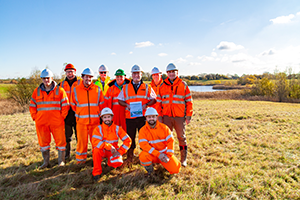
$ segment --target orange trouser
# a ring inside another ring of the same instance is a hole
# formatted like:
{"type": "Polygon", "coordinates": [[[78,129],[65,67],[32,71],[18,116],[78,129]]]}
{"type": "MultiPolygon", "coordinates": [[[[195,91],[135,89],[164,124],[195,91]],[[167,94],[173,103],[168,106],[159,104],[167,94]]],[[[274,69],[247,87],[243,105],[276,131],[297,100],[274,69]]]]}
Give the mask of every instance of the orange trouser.
{"type": "Polygon", "coordinates": [[[79,161],[86,161],[87,156],[88,142],[88,136],[89,138],[91,143],[92,133],[94,129],[94,128],[98,126],[98,124],[95,124],[89,125],[77,123],[76,127],[77,131],[77,141],[76,156],[76,160],[79,161]]]}
{"type": "Polygon", "coordinates": [[[40,149],[42,152],[50,149],[51,136],[51,132],[52,134],[56,144],[56,149],[61,151],[65,151],[66,142],[65,135],[65,127],[64,122],[60,124],[62,125],[50,125],[46,124],[40,125],[36,124],[36,129],[38,138],[39,146],[40,144],[40,149]]]}
{"type": "Polygon", "coordinates": [[[178,173],[180,172],[181,164],[179,160],[173,155],[171,157],[167,163],[161,162],[159,158],[145,151],[142,151],[139,156],[140,161],[142,166],[148,166],[152,164],[153,163],[161,163],[170,174],[178,173]]]}
{"type": "Polygon", "coordinates": [[[115,168],[121,166],[123,162],[122,157],[123,156],[114,157],[110,157],[112,156],[111,151],[108,151],[104,149],[94,148],[93,153],[93,166],[94,164],[93,173],[92,171],[93,176],[100,175],[102,172],[102,167],[101,165],[103,158],[107,157],[108,159],[108,166],[114,167],[115,168]]]}

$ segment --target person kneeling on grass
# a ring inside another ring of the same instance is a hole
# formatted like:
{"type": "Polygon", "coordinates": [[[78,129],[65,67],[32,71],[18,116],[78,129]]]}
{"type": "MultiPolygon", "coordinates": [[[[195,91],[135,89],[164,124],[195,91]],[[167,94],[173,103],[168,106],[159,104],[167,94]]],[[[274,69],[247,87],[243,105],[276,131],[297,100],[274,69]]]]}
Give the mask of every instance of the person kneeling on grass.
{"type": "Polygon", "coordinates": [[[174,140],[171,132],[169,128],[165,124],[161,123],[157,120],[158,116],[157,112],[154,108],[150,107],[146,110],[145,115],[147,123],[140,129],[139,134],[139,143],[140,147],[143,151],[140,153],[139,158],[142,166],[144,166],[147,172],[148,177],[153,174],[153,163],[161,163],[169,172],[171,174],[179,173],[181,166],[180,162],[174,155],[174,140]]]}
{"type": "Polygon", "coordinates": [[[113,113],[110,108],[106,107],[101,112],[101,117],[104,122],[93,130],[92,140],[93,148],[93,162],[94,166],[92,174],[95,181],[99,181],[100,177],[102,173],[102,169],[101,165],[103,158],[108,157],[108,165],[115,168],[121,166],[123,163],[122,155],[127,152],[131,145],[131,139],[123,129],[113,123],[113,113]],[[124,142],[119,148],[118,143],[119,138],[124,142]]]}

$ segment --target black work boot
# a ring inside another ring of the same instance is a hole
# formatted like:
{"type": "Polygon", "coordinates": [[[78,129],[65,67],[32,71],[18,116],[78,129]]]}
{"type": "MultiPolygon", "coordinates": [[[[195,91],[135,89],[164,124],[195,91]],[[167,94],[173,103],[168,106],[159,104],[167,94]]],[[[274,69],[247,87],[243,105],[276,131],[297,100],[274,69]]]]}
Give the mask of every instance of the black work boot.
{"type": "Polygon", "coordinates": [[[44,163],[38,168],[43,169],[49,166],[50,152],[50,150],[45,150],[47,151],[43,151],[42,154],[44,161],[44,163]]]}
{"type": "Polygon", "coordinates": [[[67,142],[65,154],[65,160],[69,159],[70,157],[70,153],[71,147],[70,142],[67,142]]]}

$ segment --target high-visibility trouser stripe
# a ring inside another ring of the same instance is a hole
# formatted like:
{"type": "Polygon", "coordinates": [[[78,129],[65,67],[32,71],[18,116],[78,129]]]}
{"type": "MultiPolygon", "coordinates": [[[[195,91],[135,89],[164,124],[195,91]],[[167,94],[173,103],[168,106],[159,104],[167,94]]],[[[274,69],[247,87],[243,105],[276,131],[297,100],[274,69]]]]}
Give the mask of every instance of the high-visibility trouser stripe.
{"type": "Polygon", "coordinates": [[[162,101],[162,104],[169,104],[169,100],[165,100],[167,101],[162,101]]]}
{"type": "Polygon", "coordinates": [[[71,104],[68,103],[63,103],[62,106],[67,106],[71,104]]]}
{"type": "Polygon", "coordinates": [[[169,95],[162,95],[162,99],[165,98],[169,98],[169,95]]]}
{"type": "Polygon", "coordinates": [[[103,138],[102,136],[94,135],[93,134],[92,138],[96,138],[100,140],[104,139],[103,138]]]}
{"type": "Polygon", "coordinates": [[[42,152],[47,150],[50,149],[50,146],[41,147],[40,145],[40,149],[42,152]]]}
{"type": "Polygon", "coordinates": [[[61,108],[59,107],[45,107],[41,108],[37,108],[37,111],[46,111],[57,110],[61,110],[61,108]]]}
{"type": "Polygon", "coordinates": [[[100,146],[101,146],[103,142],[101,140],[97,145],[97,146],[95,147],[100,148],[100,146]]]}
{"type": "Polygon", "coordinates": [[[177,104],[185,104],[185,102],[183,101],[179,101],[173,100],[172,103],[177,104]]]}
{"type": "Polygon", "coordinates": [[[121,140],[123,141],[128,138],[128,135],[125,135],[121,140]]]}
{"type": "Polygon", "coordinates": [[[82,162],[82,161],[86,161],[86,159],[80,159],[76,158],[76,160],[82,162]]]}
{"type": "Polygon", "coordinates": [[[173,95],[174,98],[184,98],[186,96],[180,95],[173,95]]]}
{"type": "Polygon", "coordinates": [[[60,105],[61,102],[59,101],[41,101],[43,102],[39,102],[35,103],[38,105],[42,105],[55,104],[60,105]]]}
{"type": "Polygon", "coordinates": [[[117,140],[103,140],[103,142],[106,142],[111,144],[116,143],[119,141],[117,140]]]}
{"type": "Polygon", "coordinates": [[[38,107],[34,104],[30,104],[30,107],[38,107]]]}
{"type": "Polygon", "coordinates": [[[121,148],[122,147],[127,150],[129,149],[129,147],[123,144],[122,144],[121,148]]]}
{"type": "Polygon", "coordinates": [[[117,102],[113,102],[112,105],[119,105],[119,103],[117,102]]]}
{"type": "Polygon", "coordinates": [[[147,153],[152,154],[152,152],[156,149],[152,147],[149,151],[149,152],[147,153]]]}
{"type": "Polygon", "coordinates": [[[174,153],[174,150],[170,149],[167,149],[167,152],[172,153],[174,153]]]}
{"type": "Polygon", "coordinates": [[[141,139],[140,138],[139,143],[143,142],[147,142],[149,141],[145,139],[141,139]]]}
{"type": "Polygon", "coordinates": [[[158,140],[153,140],[148,142],[151,144],[153,144],[161,142],[165,142],[167,140],[165,139],[160,139],[158,140]]]}
{"type": "Polygon", "coordinates": [[[171,137],[172,139],[172,135],[171,134],[166,137],[166,141],[168,141],[171,137]]]}
{"type": "Polygon", "coordinates": [[[80,156],[83,155],[87,155],[87,152],[79,153],[81,152],[76,151],[76,154],[80,156]]]}
{"type": "Polygon", "coordinates": [[[67,148],[65,146],[61,147],[60,146],[56,146],[57,149],[61,151],[63,151],[67,148]]]}
{"type": "Polygon", "coordinates": [[[147,162],[143,162],[141,161],[142,166],[143,165],[146,165],[147,166],[152,164],[152,161],[147,162]]]}
{"type": "Polygon", "coordinates": [[[66,98],[68,97],[64,98],[60,101],[61,103],[67,100],[69,98],[66,98]]]}
{"type": "Polygon", "coordinates": [[[31,97],[31,99],[36,105],[36,100],[31,97]]]}
{"type": "Polygon", "coordinates": [[[110,157],[110,161],[111,163],[116,163],[117,162],[123,163],[122,157],[120,156],[118,159],[113,159],[113,157],[110,157]],[[112,159],[113,159],[113,160],[112,159]]]}
{"type": "Polygon", "coordinates": [[[90,118],[88,117],[93,118],[99,118],[99,115],[79,115],[75,114],[75,117],[82,118],[90,118]]]}
{"type": "Polygon", "coordinates": [[[192,96],[191,95],[191,93],[190,93],[186,95],[185,94],[185,98],[192,96]]]}
{"type": "Polygon", "coordinates": [[[186,99],[185,102],[191,102],[192,101],[191,97],[190,99],[186,99]]]}
{"type": "Polygon", "coordinates": [[[83,107],[94,106],[98,106],[98,104],[96,103],[89,103],[91,104],[85,103],[87,104],[77,104],[77,107],[83,107]]]}

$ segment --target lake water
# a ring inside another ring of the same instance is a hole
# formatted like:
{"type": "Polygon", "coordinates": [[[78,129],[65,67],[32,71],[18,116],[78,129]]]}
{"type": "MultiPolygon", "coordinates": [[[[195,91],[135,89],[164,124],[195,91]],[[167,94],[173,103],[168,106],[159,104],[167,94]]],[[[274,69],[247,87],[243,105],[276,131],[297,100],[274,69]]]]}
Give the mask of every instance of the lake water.
{"type": "Polygon", "coordinates": [[[202,92],[213,92],[218,91],[222,91],[224,90],[213,89],[213,86],[189,86],[189,88],[191,91],[202,92]]]}

